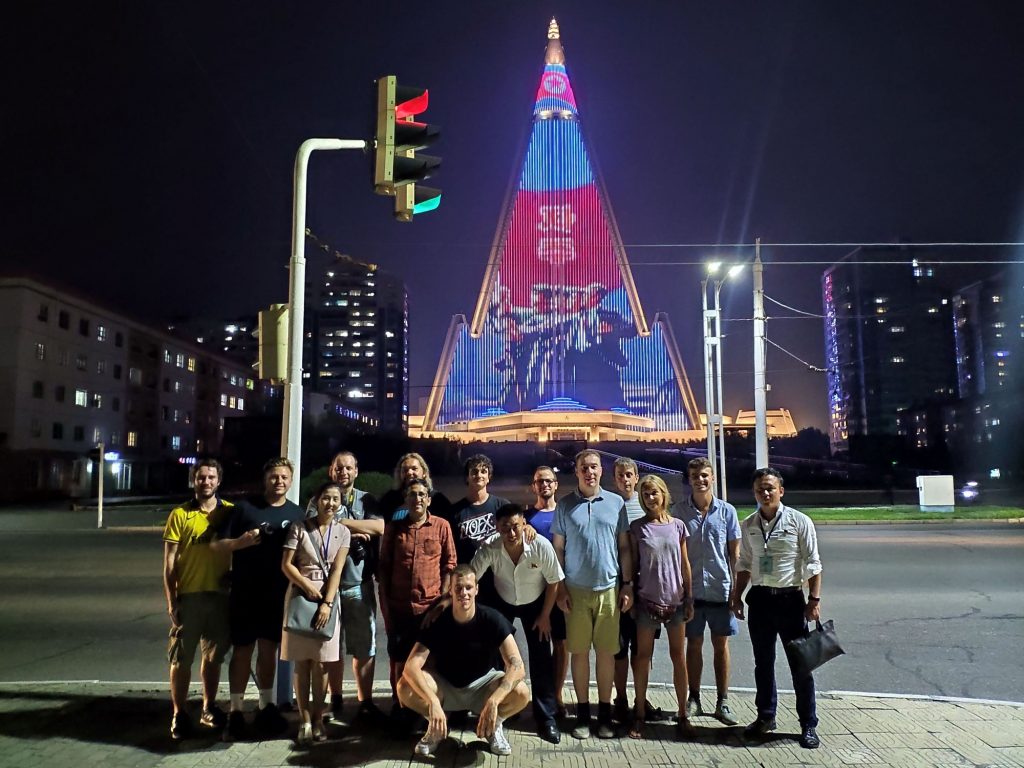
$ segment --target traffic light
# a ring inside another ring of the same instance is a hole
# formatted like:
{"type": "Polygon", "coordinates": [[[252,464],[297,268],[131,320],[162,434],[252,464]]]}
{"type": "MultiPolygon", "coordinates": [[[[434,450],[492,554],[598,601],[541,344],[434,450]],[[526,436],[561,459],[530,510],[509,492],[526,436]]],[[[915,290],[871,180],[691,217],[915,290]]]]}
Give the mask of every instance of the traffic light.
{"type": "Polygon", "coordinates": [[[377,81],[377,110],[374,187],[376,193],[395,197],[395,217],[409,222],[415,214],[433,210],[439,206],[441,194],[440,190],[421,187],[417,190],[417,183],[431,176],[441,163],[440,158],[415,153],[434,142],[441,133],[437,126],[415,121],[414,117],[427,110],[429,95],[427,89],[398,85],[396,76],[384,76],[377,81]]]}
{"type": "Polygon", "coordinates": [[[287,376],[289,333],[288,304],[272,304],[269,309],[258,311],[259,354],[258,363],[258,375],[260,379],[278,382],[286,380],[287,376]]]}

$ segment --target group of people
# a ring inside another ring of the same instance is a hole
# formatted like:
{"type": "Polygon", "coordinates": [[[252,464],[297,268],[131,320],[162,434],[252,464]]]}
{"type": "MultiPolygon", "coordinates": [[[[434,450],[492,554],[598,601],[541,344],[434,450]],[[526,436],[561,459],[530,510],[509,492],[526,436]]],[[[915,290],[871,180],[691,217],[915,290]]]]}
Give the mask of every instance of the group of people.
{"type": "MultiPolygon", "coordinates": [[[[783,478],[775,468],[758,469],[752,480],[758,510],[741,522],[734,507],[714,496],[714,467],[702,457],[688,463],[689,496],[674,505],[666,483],[653,473],[640,477],[636,462],[620,457],[614,464],[615,493],[602,487],[602,455],[586,449],[575,457],[575,488],[559,498],[557,471],[544,465],[533,471],[531,506],[512,503],[487,491],[495,470],[490,459],[480,454],[465,461],[466,496],[454,503],[433,488],[428,465],[418,453],[405,454],[394,468],[395,487],[378,500],[354,488],[359,466],[351,452],[337,455],[306,511],[287,499],[293,472],[286,458],[266,463],[263,496],[234,506],[217,496],[223,470],[215,460],[200,461],[193,471],[195,498],[170,513],[165,530],[164,583],[171,623],[172,738],[184,738],[192,728],[186,705],[191,663],[202,643],[203,726],[223,729],[225,740],[244,739],[249,731],[242,704],[255,650],[259,705],[251,725],[261,736],[280,735],[288,726],[272,699],[277,657],[294,663],[293,682],[301,745],[323,740],[328,689],[332,714],[340,719],[345,648],[351,657],[359,702],[357,716],[375,721],[385,717],[372,700],[377,604],[386,626],[394,721],[408,723],[418,714],[426,719],[426,731],[415,747],[416,755],[431,755],[448,733],[450,716],[475,713],[477,734],[499,755],[511,753],[503,722],[530,704],[540,738],[558,744],[567,713],[561,696],[569,667],[577,702],[570,732],[576,738],[614,738],[617,720],[632,738],[644,738],[646,723],[671,716],[650,704],[647,693],[655,639],[667,634],[676,698],[675,728],[681,740],[695,736],[692,718],[705,713],[700,696],[705,632],[710,633],[717,695],[713,716],[730,727],[738,723],[729,703],[730,638],[747,619],[755,663],[757,718],[743,733],[761,739],[776,728],[775,656],[777,641],[801,637],[819,616],[821,569],[814,526],[807,516],[782,504],[783,478]],[[290,600],[318,602],[313,622],[319,629],[335,622],[328,639],[283,630],[290,600]],[[215,704],[221,666],[230,645],[230,711],[226,714],[215,704]],[[529,684],[512,626],[520,620],[529,656],[529,684]],[[626,686],[631,668],[636,696],[630,708],[626,686]],[[597,682],[596,713],[590,701],[591,681],[597,682]]],[[[793,672],[803,748],[819,746],[813,676],[793,672]]]]}

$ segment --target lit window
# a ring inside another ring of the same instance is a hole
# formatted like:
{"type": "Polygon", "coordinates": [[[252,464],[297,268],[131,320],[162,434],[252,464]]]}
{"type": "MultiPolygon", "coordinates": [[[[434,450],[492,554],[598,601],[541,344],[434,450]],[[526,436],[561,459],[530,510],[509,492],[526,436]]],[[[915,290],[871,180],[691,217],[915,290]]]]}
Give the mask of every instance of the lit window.
{"type": "Polygon", "coordinates": [[[164,363],[170,364],[172,362],[172,358],[171,353],[169,349],[165,349],[164,352],[163,359],[164,363]]]}
{"type": "Polygon", "coordinates": [[[250,378],[247,378],[245,382],[245,388],[250,391],[254,389],[254,380],[250,378]]]}
{"type": "Polygon", "coordinates": [[[236,408],[237,400],[238,399],[234,396],[230,396],[228,399],[228,407],[233,409],[236,408]]]}
{"type": "Polygon", "coordinates": [[[102,438],[102,430],[98,427],[94,428],[93,433],[92,442],[97,443],[101,442],[102,438]]]}
{"type": "Polygon", "coordinates": [[[138,433],[135,431],[129,431],[127,434],[127,447],[137,447],[138,441],[138,433]]]}
{"type": "Polygon", "coordinates": [[[102,395],[99,393],[93,393],[92,397],[91,402],[92,407],[98,409],[102,408],[102,395]]]}
{"type": "Polygon", "coordinates": [[[135,385],[141,385],[142,381],[142,373],[141,369],[130,367],[129,370],[129,382],[135,385]]]}
{"type": "Polygon", "coordinates": [[[226,407],[228,404],[228,397],[226,394],[222,394],[220,398],[220,402],[221,406],[226,407]]]}
{"type": "Polygon", "coordinates": [[[82,389],[76,389],[75,394],[75,406],[86,407],[88,403],[88,394],[86,390],[82,389]]]}
{"type": "Polygon", "coordinates": [[[105,326],[101,325],[97,325],[96,332],[96,337],[97,341],[105,341],[107,337],[107,330],[105,326]]]}
{"type": "Polygon", "coordinates": [[[190,372],[195,372],[196,368],[196,357],[189,356],[187,363],[187,370],[190,372]]]}
{"type": "Polygon", "coordinates": [[[240,411],[244,410],[244,402],[243,398],[239,397],[237,400],[237,409],[240,411]]]}
{"type": "Polygon", "coordinates": [[[173,436],[171,441],[172,449],[177,450],[181,449],[181,436],[173,436]]]}
{"type": "Polygon", "coordinates": [[[41,360],[45,360],[46,352],[46,347],[44,343],[36,343],[36,359],[41,360]]]}

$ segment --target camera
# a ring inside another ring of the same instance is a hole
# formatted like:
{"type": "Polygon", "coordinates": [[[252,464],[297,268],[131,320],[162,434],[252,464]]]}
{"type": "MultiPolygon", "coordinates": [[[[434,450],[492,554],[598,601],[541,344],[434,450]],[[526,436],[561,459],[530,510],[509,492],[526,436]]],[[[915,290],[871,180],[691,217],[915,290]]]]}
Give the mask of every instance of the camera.
{"type": "Polygon", "coordinates": [[[366,541],[360,538],[351,540],[349,552],[349,556],[352,560],[354,564],[359,564],[368,556],[369,552],[368,545],[366,541]]]}

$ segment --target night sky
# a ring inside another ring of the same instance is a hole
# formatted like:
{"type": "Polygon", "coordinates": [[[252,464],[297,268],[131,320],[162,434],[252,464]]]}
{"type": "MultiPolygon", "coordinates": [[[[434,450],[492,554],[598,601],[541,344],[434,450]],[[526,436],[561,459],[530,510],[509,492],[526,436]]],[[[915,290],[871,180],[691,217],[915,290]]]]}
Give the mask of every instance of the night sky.
{"type": "MultiPolygon", "coordinates": [[[[445,190],[441,209],[405,225],[391,219],[392,200],[371,194],[372,157],[354,152],[321,153],[311,163],[308,227],[337,249],[401,275],[410,289],[412,407],[428,391],[451,314],[472,312],[506,191],[522,160],[551,15],[557,17],[584,129],[613,207],[647,314],[668,311],[699,401],[703,402],[699,306],[700,264],[717,243],[948,242],[1020,241],[1024,180],[1024,57],[1017,39],[1024,26],[1024,4],[1017,2],[620,2],[177,2],[19,3],[5,13],[3,106],[0,127],[4,213],[0,274],[32,274],[140,319],[156,321],[183,314],[228,318],[286,298],[294,151],[308,137],[368,138],[373,130],[374,78],[388,73],[431,90],[428,120],[442,125],[443,170],[429,184],[445,190]]],[[[765,247],[767,294],[806,312],[821,313],[820,263],[840,258],[850,247],[765,247]]],[[[752,404],[750,271],[723,293],[728,336],[724,350],[727,413],[752,404]]],[[[825,426],[825,378],[769,347],[770,407],[789,406],[800,426],[825,426]]],[[[769,337],[811,364],[824,362],[820,319],[770,321],[769,337]]],[[[948,248],[929,252],[952,258],[988,258],[993,250],[948,248]]],[[[324,256],[309,249],[311,273],[324,256]]],[[[750,249],[720,251],[749,260],[750,249]]],[[[794,314],[769,305],[769,314],[794,314]]]]}

